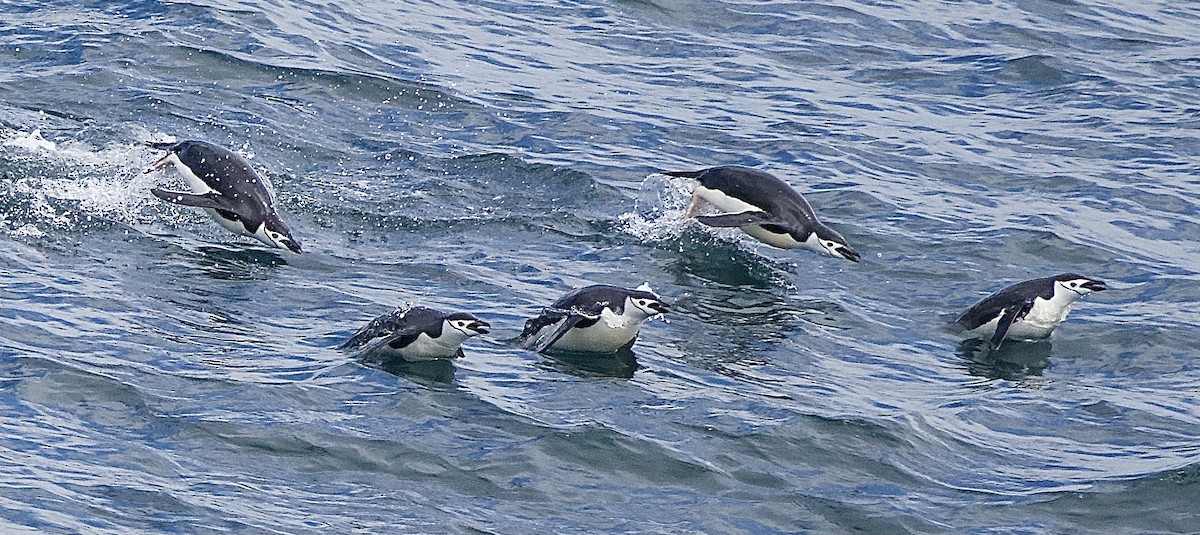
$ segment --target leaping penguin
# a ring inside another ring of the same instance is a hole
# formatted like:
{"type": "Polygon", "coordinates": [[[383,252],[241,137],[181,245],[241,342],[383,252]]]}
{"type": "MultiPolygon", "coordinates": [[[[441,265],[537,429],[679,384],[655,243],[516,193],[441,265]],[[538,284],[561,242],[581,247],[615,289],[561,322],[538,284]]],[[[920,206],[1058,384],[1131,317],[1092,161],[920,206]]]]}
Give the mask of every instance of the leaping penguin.
{"type": "Polygon", "coordinates": [[[1065,273],[1054,276],[1029,280],[1012,285],[988,296],[963,313],[952,325],[953,330],[972,337],[983,338],[990,337],[991,346],[997,349],[1005,339],[1022,340],[1037,340],[1047,338],[1066,317],[1072,304],[1085,295],[1107,289],[1105,282],[1072,273],[1065,273]]]}
{"type": "Polygon", "coordinates": [[[858,262],[861,257],[838,232],[820,222],[804,197],[783,181],[766,172],[739,166],[722,166],[695,171],[676,171],[662,173],[669,176],[694,179],[698,181],[685,215],[711,227],[738,227],[747,234],[766,244],[784,249],[803,248],[858,262]],[[697,215],[710,203],[721,212],[713,215],[697,215]]]}
{"type": "Polygon", "coordinates": [[[152,188],[151,193],[165,202],[202,208],[222,226],[234,233],[253,237],[268,245],[301,253],[301,245],[274,209],[272,195],[265,182],[240,155],[222,147],[202,141],[187,140],[176,143],[147,142],[148,146],[169,151],[148,169],[146,173],[157,171],[172,165],[191,188],[191,193],[152,188]]]}
{"type": "Polygon", "coordinates": [[[551,350],[598,353],[611,353],[623,348],[632,346],[643,323],[652,316],[665,314],[670,307],[646,285],[631,290],[609,285],[592,285],[570,292],[559,299],[537,317],[527,321],[524,330],[516,340],[517,345],[539,352],[551,350]]]}
{"type": "Polygon", "coordinates": [[[463,357],[462,344],[468,338],[489,332],[490,324],[470,314],[462,312],[448,313],[425,307],[414,306],[398,308],[389,313],[376,318],[360,329],[337,349],[356,349],[356,357],[398,358],[411,362],[459,358],[463,357]]]}

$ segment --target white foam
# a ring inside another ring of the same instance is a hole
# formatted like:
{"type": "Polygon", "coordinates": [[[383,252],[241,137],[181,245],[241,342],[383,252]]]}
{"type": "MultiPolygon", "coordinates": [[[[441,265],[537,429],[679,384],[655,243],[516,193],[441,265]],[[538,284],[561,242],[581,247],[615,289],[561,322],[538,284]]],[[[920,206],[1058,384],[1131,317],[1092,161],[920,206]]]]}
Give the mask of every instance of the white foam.
{"type": "Polygon", "coordinates": [[[0,198],[9,208],[0,217],[4,230],[14,237],[40,237],[53,228],[77,228],[86,226],[95,219],[114,221],[131,225],[153,221],[156,211],[149,209],[159,203],[147,192],[166,178],[161,173],[143,174],[143,168],[152,156],[150,150],[138,143],[116,144],[101,148],[74,141],[53,142],[44,139],[39,128],[27,133],[13,132],[0,146],[0,159],[7,171],[0,186],[0,198]]]}
{"type": "Polygon", "coordinates": [[[690,200],[692,185],[686,180],[676,180],[661,174],[656,173],[647,176],[643,182],[633,211],[618,216],[618,229],[645,242],[661,242],[681,238],[687,223],[683,217],[690,200]]]}
{"type": "Polygon", "coordinates": [[[40,129],[35,129],[28,134],[15,136],[6,140],[3,145],[9,147],[14,147],[24,149],[30,151],[37,151],[52,152],[57,150],[56,143],[43,139],[40,129]]]}
{"type": "Polygon", "coordinates": [[[688,227],[698,228],[709,234],[728,241],[738,242],[743,235],[739,229],[714,228],[702,225],[684,217],[696,183],[692,180],[676,178],[661,174],[655,173],[646,177],[640,188],[634,211],[618,216],[618,230],[634,236],[647,243],[658,243],[677,240],[681,238],[688,227]]]}

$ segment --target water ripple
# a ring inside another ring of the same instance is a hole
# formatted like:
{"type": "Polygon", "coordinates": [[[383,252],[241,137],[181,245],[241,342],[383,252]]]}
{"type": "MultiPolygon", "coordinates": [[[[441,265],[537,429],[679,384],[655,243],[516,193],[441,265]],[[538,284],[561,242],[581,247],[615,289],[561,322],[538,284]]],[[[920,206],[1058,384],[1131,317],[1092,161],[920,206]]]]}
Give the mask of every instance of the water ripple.
{"type": "Polygon", "coordinates": [[[5,476],[0,522],[5,532],[460,532],[891,533],[1187,532],[1198,482],[1196,335],[1200,335],[1198,221],[1194,6],[1102,2],[911,3],[628,0],[588,4],[537,2],[198,2],[6,3],[0,64],[0,322],[0,469],[5,476]],[[141,142],[164,135],[204,138],[241,151],[278,189],[278,207],[307,245],[304,257],[288,256],[226,233],[201,214],[158,202],[146,191],[178,179],[142,170],[157,156],[141,142]],[[691,186],[656,172],[721,164],[756,165],[794,185],[864,256],[860,264],[762,246],[734,230],[716,231],[681,218],[691,186]],[[598,282],[635,286],[647,281],[675,306],[665,322],[648,322],[631,352],[596,358],[551,358],[509,346],[524,321],[569,289],[598,282]],[[1082,300],[1050,340],[984,352],[941,331],[946,319],[1012,281],[1072,270],[1109,280],[1111,290],[1082,300]],[[405,302],[473,312],[494,325],[493,334],[468,340],[461,361],[423,366],[368,366],[334,349],[363,322],[405,302]]]}

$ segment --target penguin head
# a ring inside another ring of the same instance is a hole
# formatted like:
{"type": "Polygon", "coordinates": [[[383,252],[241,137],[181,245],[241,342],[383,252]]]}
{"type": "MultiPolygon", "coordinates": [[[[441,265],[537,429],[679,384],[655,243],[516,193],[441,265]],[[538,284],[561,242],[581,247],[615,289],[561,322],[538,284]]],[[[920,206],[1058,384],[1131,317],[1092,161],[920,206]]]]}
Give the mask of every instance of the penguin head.
{"type": "Polygon", "coordinates": [[[860,260],[860,254],[849,245],[840,233],[825,225],[818,224],[814,232],[818,243],[822,250],[832,256],[838,257],[857,262],[860,260]]]}
{"type": "Polygon", "coordinates": [[[647,317],[668,313],[670,306],[660,298],[657,294],[652,291],[647,283],[640,286],[636,289],[629,292],[626,299],[626,310],[641,314],[647,317]]]}
{"type": "Polygon", "coordinates": [[[460,312],[447,315],[444,319],[444,323],[452,329],[460,333],[464,338],[482,334],[488,334],[490,326],[489,323],[476,317],[469,313],[460,312]]]}
{"type": "Polygon", "coordinates": [[[1103,291],[1107,289],[1106,283],[1100,280],[1087,277],[1072,273],[1065,273],[1053,277],[1056,294],[1060,288],[1074,294],[1064,294],[1070,297],[1078,298],[1094,292],[1103,291]]]}
{"type": "Polygon", "coordinates": [[[262,231],[264,239],[260,237],[265,243],[280,248],[287,249],[299,255],[302,251],[300,242],[293,236],[290,230],[276,214],[272,214],[269,218],[264,221],[262,231]]]}

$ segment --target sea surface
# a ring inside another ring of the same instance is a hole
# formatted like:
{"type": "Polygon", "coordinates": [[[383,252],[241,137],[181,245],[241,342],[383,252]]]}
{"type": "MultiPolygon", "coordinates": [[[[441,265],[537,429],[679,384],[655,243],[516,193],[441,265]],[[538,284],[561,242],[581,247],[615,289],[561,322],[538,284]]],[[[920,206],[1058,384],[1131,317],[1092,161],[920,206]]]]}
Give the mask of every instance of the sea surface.
{"type": "Polygon", "coordinates": [[[874,1],[648,0],[546,1],[0,0],[0,533],[819,534],[1153,534],[1200,533],[1200,3],[1093,0],[874,1]],[[861,263],[766,245],[681,218],[692,185],[656,173],[735,163],[772,172],[805,194],[820,216],[864,255],[861,263]],[[164,204],[148,194],[151,187],[181,187],[178,174],[142,172],[161,154],[144,141],[205,139],[244,154],[275,185],[278,207],[305,247],[300,257],[227,233],[197,210],[164,204]],[[567,291],[595,282],[634,287],[645,281],[673,305],[664,321],[647,321],[631,354],[573,358],[538,355],[509,344],[529,318],[567,291]],[[983,350],[944,331],[945,323],[980,298],[1014,282],[1070,271],[1105,280],[1111,289],[1081,300],[1049,340],[983,350]],[[365,322],[405,303],[476,313],[494,332],[468,341],[454,364],[368,365],[335,348],[365,322]]]}

